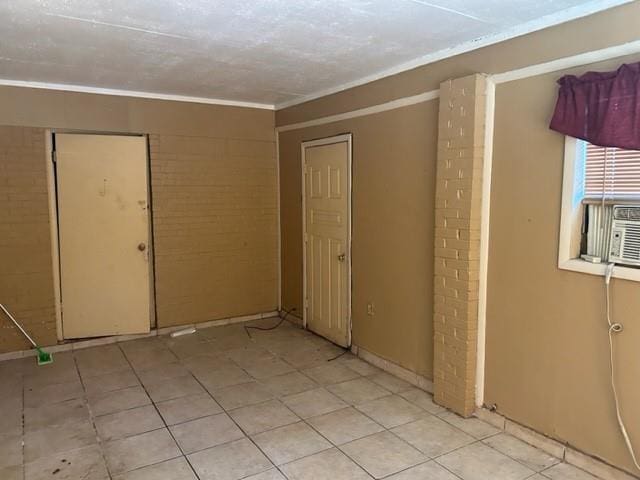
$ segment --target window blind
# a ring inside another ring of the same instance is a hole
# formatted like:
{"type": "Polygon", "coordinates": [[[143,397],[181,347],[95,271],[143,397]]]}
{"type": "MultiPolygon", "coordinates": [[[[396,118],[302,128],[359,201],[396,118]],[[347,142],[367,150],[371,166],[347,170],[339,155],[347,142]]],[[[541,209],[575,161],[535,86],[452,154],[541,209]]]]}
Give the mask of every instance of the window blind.
{"type": "Polygon", "coordinates": [[[586,199],[610,199],[615,200],[636,199],[640,200],[640,150],[629,150],[611,147],[601,147],[586,142],[585,158],[584,195],[586,199]]]}

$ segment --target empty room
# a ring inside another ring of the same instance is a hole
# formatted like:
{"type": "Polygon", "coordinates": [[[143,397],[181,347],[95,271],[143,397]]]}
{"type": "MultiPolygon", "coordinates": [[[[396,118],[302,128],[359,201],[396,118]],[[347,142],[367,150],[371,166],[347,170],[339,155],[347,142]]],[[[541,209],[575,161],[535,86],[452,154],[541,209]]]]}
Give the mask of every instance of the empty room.
{"type": "Polygon", "coordinates": [[[0,480],[640,480],[640,0],[158,0],[3,0],[0,11],[0,480]]]}

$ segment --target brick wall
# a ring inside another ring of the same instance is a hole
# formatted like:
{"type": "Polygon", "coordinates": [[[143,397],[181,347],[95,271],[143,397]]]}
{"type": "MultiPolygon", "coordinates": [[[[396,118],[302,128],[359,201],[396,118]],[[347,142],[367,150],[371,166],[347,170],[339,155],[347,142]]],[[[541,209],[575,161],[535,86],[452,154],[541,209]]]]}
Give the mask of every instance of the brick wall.
{"type": "MultiPolygon", "coordinates": [[[[0,126],[0,300],[24,326],[37,342],[50,345],[56,343],[56,329],[46,171],[45,135],[43,129],[33,128],[0,126]]],[[[27,342],[4,314],[0,312],[0,352],[20,350],[29,347],[27,342]]]]}
{"type": "Polygon", "coordinates": [[[150,140],[156,288],[156,308],[159,327],[192,323],[277,309],[278,276],[277,241],[277,181],[275,147],[274,142],[215,138],[160,135],[151,135],[150,140]]]}
{"type": "Polygon", "coordinates": [[[434,312],[434,396],[437,402],[465,416],[471,415],[475,407],[475,386],[477,335],[482,174],[485,126],[485,102],[486,80],[481,74],[443,82],[440,91],[440,101],[435,221],[434,312]]]}

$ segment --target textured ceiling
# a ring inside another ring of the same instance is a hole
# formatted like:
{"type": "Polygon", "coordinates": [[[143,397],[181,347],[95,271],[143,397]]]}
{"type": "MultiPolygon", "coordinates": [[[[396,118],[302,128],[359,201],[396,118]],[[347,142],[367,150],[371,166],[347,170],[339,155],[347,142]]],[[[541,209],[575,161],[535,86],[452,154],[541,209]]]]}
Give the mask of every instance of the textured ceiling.
{"type": "Polygon", "coordinates": [[[295,102],[357,82],[364,78],[382,74],[401,65],[441,54],[443,50],[464,46],[477,39],[508,36],[573,18],[626,1],[535,0],[208,0],[0,0],[0,79],[61,84],[280,105],[295,102]]]}

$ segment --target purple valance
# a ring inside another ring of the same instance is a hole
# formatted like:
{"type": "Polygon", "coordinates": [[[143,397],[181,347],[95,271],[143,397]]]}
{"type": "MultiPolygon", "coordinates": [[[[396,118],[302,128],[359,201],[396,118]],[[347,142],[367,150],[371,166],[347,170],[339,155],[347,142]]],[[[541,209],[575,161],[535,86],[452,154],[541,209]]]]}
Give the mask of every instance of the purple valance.
{"type": "Polygon", "coordinates": [[[640,62],[620,66],[616,72],[589,72],[579,77],[568,75],[557,80],[560,87],[555,111],[549,128],[562,133],[601,146],[640,150],[640,62]]]}

